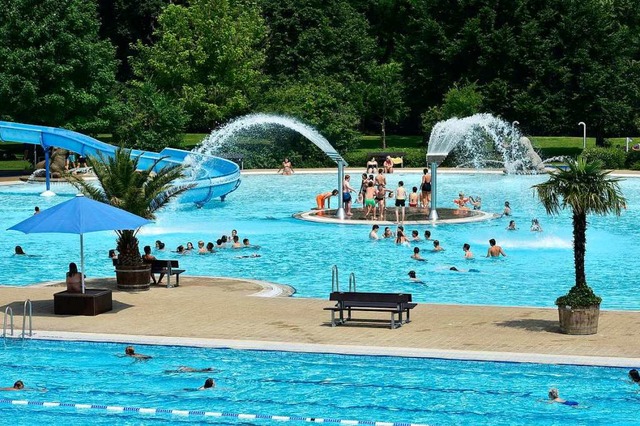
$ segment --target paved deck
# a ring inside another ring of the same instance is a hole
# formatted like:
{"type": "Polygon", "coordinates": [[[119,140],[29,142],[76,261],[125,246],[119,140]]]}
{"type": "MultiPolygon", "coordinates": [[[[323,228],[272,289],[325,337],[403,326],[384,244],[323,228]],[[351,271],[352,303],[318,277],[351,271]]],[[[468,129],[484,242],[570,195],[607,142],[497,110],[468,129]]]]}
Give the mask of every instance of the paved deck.
{"type": "Polygon", "coordinates": [[[640,365],[640,340],[636,338],[640,325],[640,312],[608,311],[601,312],[599,334],[590,336],[569,336],[559,333],[556,309],[420,304],[412,313],[412,322],[396,330],[391,330],[382,325],[364,326],[349,325],[332,328],[329,322],[330,314],[322,309],[330,305],[329,300],[283,297],[258,297],[254,295],[263,288],[255,282],[234,279],[183,277],[179,288],[152,287],[148,292],[132,293],[115,291],[113,279],[89,280],[88,287],[113,288],[114,310],[95,317],[77,316],[57,316],[53,314],[53,293],[63,290],[62,285],[19,288],[13,287],[0,287],[0,304],[4,310],[7,305],[12,306],[19,330],[21,326],[22,303],[28,298],[33,302],[33,325],[38,335],[47,332],[71,332],[121,335],[124,342],[134,335],[227,340],[270,343],[279,342],[292,345],[307,344],[378,348],[377,353],[385,353],[384,349],[396,349],[388,353],[401,353],[427,349],[439,351],[491,351],[495,356],[484,356],[493,359],[528,359],[516,354],[537,354],[558,355],[570,361],[576,356],[619,358],[618,362],[606,361],[585,363],[629,365],[640,365]]]}

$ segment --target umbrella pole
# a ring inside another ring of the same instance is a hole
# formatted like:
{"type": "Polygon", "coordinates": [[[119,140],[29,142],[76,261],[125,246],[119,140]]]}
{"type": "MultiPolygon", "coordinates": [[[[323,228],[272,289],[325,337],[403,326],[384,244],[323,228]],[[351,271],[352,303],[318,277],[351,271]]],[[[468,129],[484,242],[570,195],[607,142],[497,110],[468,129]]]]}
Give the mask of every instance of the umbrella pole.
{"type": "Polygon", "coordinates": [[[80,233],[80,239],[81,259],[81,274],[82,292],[84,295],[85,291],[85,283],[84,264],[84,260],[83,239],[83,235],[84,234],[80,233]]]}

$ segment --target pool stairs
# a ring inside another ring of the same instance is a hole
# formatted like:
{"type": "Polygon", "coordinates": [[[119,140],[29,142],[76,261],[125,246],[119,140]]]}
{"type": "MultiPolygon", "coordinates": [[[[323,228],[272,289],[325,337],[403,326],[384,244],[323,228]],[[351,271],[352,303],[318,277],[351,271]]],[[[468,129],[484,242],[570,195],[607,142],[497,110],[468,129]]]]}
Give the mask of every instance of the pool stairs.
{"type": "MultiPolygon", "coordinates": [[[[32,320],[32,302],[28,298],[23,305],[23,317],[22,332],[20,336],[23,340],[27,336],[26,332],[27,318],[27,310],[28,308],[29,331],[28,336],[32,337],[33,333],[32,320]]],[[[10,319],[10,336],[13,337],[14,335],[14,318],[13,309],[9,306],[7,306],[4,313],[3,330],[2,336],[6,343],[7,331],[7,319],[10,319]]]]}

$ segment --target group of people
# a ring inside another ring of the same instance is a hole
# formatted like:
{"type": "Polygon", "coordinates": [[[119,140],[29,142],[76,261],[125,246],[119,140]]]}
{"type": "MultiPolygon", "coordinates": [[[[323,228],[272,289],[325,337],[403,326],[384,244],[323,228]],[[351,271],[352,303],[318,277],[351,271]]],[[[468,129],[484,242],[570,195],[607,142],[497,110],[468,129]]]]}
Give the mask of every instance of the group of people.
{"type": "MultiPolygon", "coordinates": [[[[393,173],[394,169],[394,164],[393,160],[391,156],[387,155],[384,161],[381,169],[384,170],[384,173],[393,173]]],[[[366,174],[372,174],[376,172],[379,168],[378,162],[374,156],[367,162],[366,166],[367,170],[366,174]]]]}
{"type": "MultiPolygon", "coordinates": [[[[357,201],[363,205],[365,219],[386,220],[386,199],[395,198],[395,217],[397,223],[404,223],[407,206],[411,208],[428,208],[431,200],[431,175],[428,169],[424,168],[419,193],[416,185],[409,193],[403,181],[399,181],[395,190],[387,189],[386,168],[378,168],[378,175],[363,173],[359,190],[352,187],[350,174],[345,176],[342,187],[342,202],[344,206],[346,216],[352,216],[353,194],[357,194],[357,201]]],[[[324,209],[324,201],[338,194],[334,191],[319,194],[316,198],[318,209],[324,209]]]]}
{"type": "MultiPolygon", "coordinates": [[[[535,218],[531,220],[530,232],[542,232],[543,230],[537,218],[535,218]]],[[[508,225],[506,229],[510,231],[514,231],[518,229],[516,225],[516,224],[515,220],[510,220],[508,225]]]]}
{"type": "MultiPolygon", "coordinates": [[[[237,230],[233,229],[229,235],[223,235],[215,241],[215,245],[212,241],[206,243],[202,240],[197,242],[197,249],[192,242],[188,242],[184,245],[178,245],[174,252],[183,255],[195,253],[200,254],[206,254],[215,253],[216,250],[230,248],[234,249],[247,248],[258,248],[260,247],[252,244],[248,238],[243,238],[241,241],[237,230]]],[[[156,240],[155,245],[155,249],[158,251],[165,251],[165,244],[160,240],[156,240]]]]}

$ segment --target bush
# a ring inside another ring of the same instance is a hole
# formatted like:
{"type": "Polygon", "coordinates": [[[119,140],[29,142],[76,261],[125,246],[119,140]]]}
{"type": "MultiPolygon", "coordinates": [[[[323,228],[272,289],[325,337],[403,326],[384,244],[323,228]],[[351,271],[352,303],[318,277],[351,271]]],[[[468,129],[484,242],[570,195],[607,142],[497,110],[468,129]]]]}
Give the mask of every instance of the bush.
{"type": "Polygon", "coordinates": [[[557,306],[568,306],[572,308],[585,308],[595,306],[599,306],[602,300],[601,297],[597,296],[589,286],[585,285],[575,285],[567,294],[558,298],[555,302],[557,306]]]}
{"type": "Polygon", "coordinates": [[[630,169],[637,170],[639,169],[637,167],[640,162],[640,151],[630,150],[626,155],[625,167],[630,169]],[[635,165],[636,167],[633,166],[635,165]]]}
{"type": "Polygon", "coordinates": [[[582,152],[582,157],[588,162],[593,162],[597,160],[601,161],[604,169],[619,169],[625,167],[625,152],[617,149],[596,147],[594,148],[588,148],[582,152]]]}

